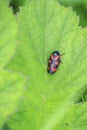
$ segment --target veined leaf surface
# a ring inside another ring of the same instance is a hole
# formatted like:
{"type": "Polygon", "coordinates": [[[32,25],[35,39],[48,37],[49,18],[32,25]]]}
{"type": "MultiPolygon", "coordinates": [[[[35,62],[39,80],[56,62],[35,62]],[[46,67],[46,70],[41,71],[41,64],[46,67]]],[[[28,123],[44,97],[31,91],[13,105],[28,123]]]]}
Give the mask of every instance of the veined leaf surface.
{"type": "Polygon", "coordinates": [[[86,71],[87,63],[87,29],[83,29],[78,26],[78,19],[76,15],[71,8],[66,8],[60,5],[55,1],[47,0],[49,1],[43,0],[37,0],[31,2],[26,7],[22,7],[18,16],[18,23],[19,31],[18,35],[19,44],[17,48],[17,52],[14,58],[7,68],[9,68],[15,71],[20,72],[29,76],[29,80],[25,83],[28,87],[28,88],[24,96],[25,96],[24,100],[20,106],[18,112],[14,114],[8,122],[9,127],[13,130],[42,130],[71,130],[78,130],[83,129],[87,125],[86,121],[86,117],[87,113],[86,111],[87,103],[76,104],[83,94],[83,89],[86,88],[87,80],[86,75],[87,77],[87,69],[86,71]],[[53,75],[47,73],[47,69],[48,59],[51,53],[52,51],[58,50],[62,56],[61,57],[61,63],[56,73],[53,75]],[[82,126],[80,127],[81,122],[82,122],[82,126]]]}
{"type": "Polygon", "coordinates": [[[0,69],[0,129],[4,123],[9,115],[13,113],[16,109],[19,102],[19,95],[21,98],[22,90],[22,89],[24,85],[23,86],[24,82],[22,76],[18,76],[20,75],[13,73],[15,74],[9,73],[11,72],[7,72],[5,71],[0,69]]]}
{"type": "Polygon", "coordinates": [[[8,116],[14,112],[15,111],[19,101],[19,95],[20,97],[22,93],[22,89],[24,85],[24,83],[23,78],[19,75],[14,73],[14,74],[11,73],[6,71],[3,69],[12,57],[14,53],[15,50],[17,37],[16,36],[17,32],[16,32],[17,30],[15,17],[13,16],[11,8],[10,9],[7,5],[7,2],[3,0],[1,0],[0,3],[0,129],[5,122],[8,116]]]}
{"type": "Polygon", "coordinates": [[[0,3],[0,68],[4,67],[12,57],[13,53],[14,55],[14,50],[16,46],[17,40],[16,42],[17,38],[16,36],[17,32],[17,27],[15,17],[13,16],[11,8],[7,8],[9,7],[7,6],[5,1],[3,0],[1,0],[0,3]]]}

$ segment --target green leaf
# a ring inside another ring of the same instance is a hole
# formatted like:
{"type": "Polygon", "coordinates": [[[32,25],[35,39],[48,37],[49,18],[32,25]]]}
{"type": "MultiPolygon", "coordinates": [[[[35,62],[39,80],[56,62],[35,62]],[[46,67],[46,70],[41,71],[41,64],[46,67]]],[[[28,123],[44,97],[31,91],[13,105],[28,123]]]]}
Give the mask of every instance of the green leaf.
{"type": "Polygon", "coordinates": [[[23,77],[16,74],[17,73],[11,74],[13,73],[7,72],[5,71],[0,69],[0,129],[4,123],[7,119],[7,117],[15,111],[17,106],[19,102],[19,95],[20,97],[22,93],[23,83],[24,85],[23,77]]]}
{"type": "Polygon", "coordinates": [[[85,0],[83,0],[84,6],[87,12],[87,1],[85,0]]]}
{"type": "Polygon", "coordinates": [[[52,130],[59,130],[57,129],[64,130],[86,130],[87,128],[87,121],[86,123],[87,115],[87,110],[86,112],[87,107],[87,103],[82,103],[84,104],[79,104],[73,105],[70,107],[71,108],[67,110],[67,114],[66,112],[63,118],[56,127],[56,128],[52,130]]]}
{"type": "Polygon", "coordinates": [[[57,0],[61,5],[68,6],[72,6],[73,10],[76,12],[80,19],[80,21],[79,25],[84,27],[87,26],[87,15],[86,4],[87,0],[57,0]]]}
{"type": "Polygon", "coordinates": [[[19,44],[17,48],[17,52],[14,58],[10,64],[9,64],[8,68],[13,70],[17,72],[21,72],[26,75],[30,77],[26,84],[29,87],[24,95],[24,101],[20,104],[19,111],[12,116],[8,122],[10,129],[15,130],[59,130],[72,130],[74,126],[76,130],[79,130],[81,122],[80,118],[82,122],[82,129],[87,125],[86,120],[87,111],[86,109],[87,103],[77,104],[75,103],[79,103],[80,96],[84,94],[82,90],[87,83],[87,44],[87,29],[78,27],[78,20],[76,15],[71,8],[66,8],[59,5],[56,1],[54,2],[50,0],[46,1],[47,0],[37,0],[32,2],[26,7],[22,7],[18,17],[19,37],[18,35],[19,44]],[[61,63],[56,73],[53,75],[47,73],[47,69],[48,59],[50,55],[54,50],[58,50],[61,55],[61,63]],[[77,118],[76,116],[74,113],[77,113],[77,118]],[[83,110],[85,114],[82,114],[83,110]],[[76,125],[72,123],[75,122],[76,125]]]}
{"type": "Polygon", "coordinates": [[[9,1],[10,5],[11,7],[12,5],[14,13],[17,13],[19,11],[19,7],[25,5],[27,5],[28,2],[32,0],[11,0],[9,1]]]}
{"type": "Polygon", "coordinates": [[[84,0],[83,1],[81,0],[57,0],[58,2],[67,6],[71,6],[70,5],[74,6],[78,5],[82,5],[84,0]]]}
{"type": "Polygon", "coordinates": [[[15,111],[19,101],[19,97],[22,93],[23,84],[24,82],[22,76],[20,76],[14,73],[14,74],[9,73],[11,72],[6,72],[6,71],[2,69],[9,61],[12,57],[13,56],[16,45],[16,41],[17,39],[16,34],[17,32],[16,21],[12,13],[12,12],[11,8],[8,8],[7,3],[6,1],[1,0],[0,3],[0,129],[6,120],[8,116],[14,112],[15,111]]]}
{"type": "Polygon", "coordinates": [[[17,29],[16,25],[16,21],[14,17],[10,8],[7,7],[9,6],[7,6],[5,1],[1,0],[0,3],[0,68],[4,67],[8,62],[11,58],[14,53],[14,50],[16,46],[16,38],[17,40],[16,33],[17,29]]]}
{"type": "Polygon", "coordinates": [[[73,10],[76,11],[76,12],[79,17],[80,21],[79,25],[84,27],[87,26],[87,12],[84,6],[77,6],[73,7],[73,10]]]}

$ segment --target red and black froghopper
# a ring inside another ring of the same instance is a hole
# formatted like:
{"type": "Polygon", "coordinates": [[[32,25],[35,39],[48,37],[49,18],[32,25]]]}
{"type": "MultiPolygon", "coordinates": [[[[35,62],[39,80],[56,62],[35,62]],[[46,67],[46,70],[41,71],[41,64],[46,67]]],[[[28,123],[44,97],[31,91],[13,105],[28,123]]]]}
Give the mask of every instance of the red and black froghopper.
{"type": "Polygon", "coordinates": [[[55,52],[52,52],[48,60],[48,65],[47,72],[51,74],[54,74],[56,72],[61,61],[60,58],[60,53],[57,51],[53,51],[55,52]]]}

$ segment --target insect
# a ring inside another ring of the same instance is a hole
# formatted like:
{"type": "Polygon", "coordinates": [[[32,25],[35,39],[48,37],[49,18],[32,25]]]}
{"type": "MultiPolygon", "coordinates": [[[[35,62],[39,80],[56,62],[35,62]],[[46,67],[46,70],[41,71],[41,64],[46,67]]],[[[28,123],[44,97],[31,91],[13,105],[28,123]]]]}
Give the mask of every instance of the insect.
{"type": "Polygon", "coordinates": [[[47,72],[51,74],[54,74],[56,72],[61,61],[60,58],[60,53],[57,51],[53,51],[55,52],[52,52],[48,60],[48,65],[47,72]]]}

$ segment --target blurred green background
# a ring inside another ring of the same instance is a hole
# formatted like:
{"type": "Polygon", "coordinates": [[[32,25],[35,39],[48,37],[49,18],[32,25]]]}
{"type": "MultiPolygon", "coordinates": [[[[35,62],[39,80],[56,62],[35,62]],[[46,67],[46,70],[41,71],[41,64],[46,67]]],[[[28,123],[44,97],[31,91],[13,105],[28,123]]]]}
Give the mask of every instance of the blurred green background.
{"type": "MultiPolygon", "coordinates": [[[[60,4],[66,6],[66,7],[71,6],[72,8],[77,14],[79,18],[79,25],[83,27],[86,27],[87,25],[87,0],[57,0],[60,4]]],[[[19,10],[19,7],[27,4],[27,1],[33,1],[31,0],[7,0],[8,2],[8,6],[9,4],[10,8],[11,6],[15,15],[19,10]]],[[[3,130],[9,130],[9,129],[6,123],[5,123],[3,127],[3,130]]],[[[87,95],[85,95],[85,99],[87,99],[87,95]]]]}
{"type": "Polygon", "coordinates": [[[59,3],[65,6],[72,6],[73,10],[76,12],[80,19],[80,21],[79,25],[83,26],[83,27],[87,26],[87,0],[57,0],[59,3]]]}
{"type": "MultiPolygon", "coordinates": [[[[80,21],[79,25],[83,27],[87,26],[87,0],[57,0],[60,4],[65,6],[68,7],[66,6],[71,6],[75,12],[76,12],[79,17],[80,21]]],[[[9,0],[9,5],[12,6],[14,13],[18,12],[19,10],[19,6],[21,6],[26,5],[27,1],[32,1],[30,0],[9,0]]]]}

